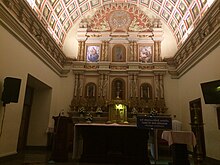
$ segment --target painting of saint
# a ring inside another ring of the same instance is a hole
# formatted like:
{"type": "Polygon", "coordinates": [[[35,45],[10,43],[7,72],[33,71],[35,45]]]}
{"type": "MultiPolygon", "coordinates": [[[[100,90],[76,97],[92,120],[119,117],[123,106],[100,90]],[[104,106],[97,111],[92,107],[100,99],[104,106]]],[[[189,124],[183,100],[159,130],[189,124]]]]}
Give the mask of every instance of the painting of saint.
{"type": "Polygon", "coordinates": [[[139,60],[144,63],[147,63],[152,62],[152,50],[151,46],[142,46],[144,47],[140,47],[139,52],[140,52],[139,55],[139,60]]]}
{"type": "Polygon", "coordinates": [[[98,46],[88,46],[87,49],[87,61],[91,62],[95,62],[99,61],[100,53],[100,47],[98,46]]]}
{"type": "Polygon", "coordinates": [[[113,48],[113,61],[116,62],[120,62],[125,61],[125,55],[126,51],[124,46],[122,45],[115,45],[113,48]]]}

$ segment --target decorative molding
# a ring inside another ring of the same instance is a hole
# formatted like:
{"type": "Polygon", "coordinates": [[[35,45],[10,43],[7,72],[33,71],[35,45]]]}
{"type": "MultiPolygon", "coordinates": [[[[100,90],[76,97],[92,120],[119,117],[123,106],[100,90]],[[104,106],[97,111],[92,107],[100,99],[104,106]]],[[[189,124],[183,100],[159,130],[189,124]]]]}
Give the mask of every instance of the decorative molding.
{"type": "MultiPolygon", "coordinates": [[[[38,17],[34,13],[28,4],[24,1],[7,0],[3,0],[0,4],[0,13],[1,19],[0,24],[12,34],[29,49],[41,60],[50,68],[56,73],[60,76],[66,76],[72,66],[76,61],[65,56],[60,47],[48,32],[43,22],[38,21],[38,17]]],[[[198,24],[196,28],[192,32],[173,58],[165,59],[169,66],[168,70],[172,77],[173,78],[179,78],[183,75],[220,44],[220,11],[219,7],[220,5],[220,1],[215,1],[214,3],[205,14],[202,20],[198,24]]],[[[140,66],[140,69],[147,68],[152,68],[152,66],[140,66]]]]}
{"type": "Polygon", "coordinates": [[[164,61],[166,61],[170,67],[169,70],[169,74],[170,72],[172,78],[176,78],[177,79],[184,75],[186,73],[201,60],[204,58],[213,50],[220,44],[220,10],[219,5],[220,7],[220,1],[216,1],[200,22],[182,46],[177,52],[174,56],[173,58],[164,59],[164,61]]]}
{"type": "Polygon", "coordinates": [[[13,1],[6,1],[0,3],[0,13],[1,19],[0,24],[7,30],[17,39],[30,50],[42,61],[51,69],[60,76],[65,76],[70,70],[63,66],[67,65],[65,64],[71,63],[72,59],[67,58],[59,47],[43,26],[38,20],[37,17],[31,13],[28,5],[22,1],[18,3],[14,3],[13,1]]]}

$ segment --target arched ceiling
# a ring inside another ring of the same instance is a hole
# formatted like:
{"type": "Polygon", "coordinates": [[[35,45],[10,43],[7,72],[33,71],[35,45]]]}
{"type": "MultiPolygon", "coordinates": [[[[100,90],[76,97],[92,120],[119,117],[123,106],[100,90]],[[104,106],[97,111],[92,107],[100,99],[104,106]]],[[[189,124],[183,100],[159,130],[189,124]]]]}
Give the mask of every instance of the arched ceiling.
{"type": "Polygon", "coordinates": [[[151,11],[159,17],[170,29],[176,40],[177,45],[180,46],[198,23],[201,19],[206,11],[209,7],[215,0],[26,0],[30,5],[37,15],[38,17],[54,38],[60,47],[62,47],[65,41],[67,35],[70,30],[78,20],[82,19],[88,12],[93,11],[107,4],[114,3],[130,3],[136,5],[141,9],[145,8],[151,11]]]}

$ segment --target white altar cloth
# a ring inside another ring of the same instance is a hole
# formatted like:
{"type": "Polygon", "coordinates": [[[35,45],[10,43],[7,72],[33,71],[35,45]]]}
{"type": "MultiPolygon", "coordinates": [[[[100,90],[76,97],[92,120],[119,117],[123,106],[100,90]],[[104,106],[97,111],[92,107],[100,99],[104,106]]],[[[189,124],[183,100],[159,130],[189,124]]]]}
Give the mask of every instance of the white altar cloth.
{"type": "Polygon", "coordinates": [[[191,145],[195,146],[196,144],[196,139],[194,133],[191,131],[163,131],[162,136],[161,138],[167,141],[168,141],[169,146],[175,143],[178,144],[184,144],[191,145]]]}

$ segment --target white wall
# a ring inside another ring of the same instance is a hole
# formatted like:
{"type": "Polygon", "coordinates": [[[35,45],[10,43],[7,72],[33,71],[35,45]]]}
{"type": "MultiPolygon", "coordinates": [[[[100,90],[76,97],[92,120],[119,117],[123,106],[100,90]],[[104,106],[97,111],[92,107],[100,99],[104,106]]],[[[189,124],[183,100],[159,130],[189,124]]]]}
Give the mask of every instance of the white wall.
{"type": "Polygon", "coordinates": [[[164,94],[166,105],[168,108],[167,112],[166,113],[173,116],[175,114],[180,121],[181,113],[181,112],[179,108],[179,104],[178,91],[178,79],[171,79],[170,75],[167,73],[164,78],[164,94]]]}
{"type": "Polygon", "coordinates": [[[178,93],[180,100],[179,104],[179,109],[182,113],[183,128],[191,131],[190,122],[190,118],[189,101],[199,98],[201,98],[202,104],[202,108],[204,127],[205,136],[206,150],[207,156],[220,160],[220,131],[217,124],[217,114],[216,109],[214,105],[208,105],[204,103],[204,101],[200,85],[200,83],[215,80],[220,79],[220,67],[219,63],[220,59],[219,53],[220,51],[220,47],[218,47],[205,58],[178,80],[178,93]]]}
{"type": "MultiPolygon", "coordinates": [[[[16,153],[17,145],[22,113],[25,91],[28,73],[35,77],[39,80],[51,87],[52,90],[51,99],[49,103],[50,111],[49,109],[50,114],[47,121],[48,126],[52,127],[53,123],[52,116],[57,114],[63,109],[68,109],[71,102],[72,96],[73,86],[71,83],[72,78],[71,77],[72,73],[70,71],[68,78],[61,78],[50,69],[41,61],[28,49],[21,43],[10,34],[7,30],[0,26],[0,32],[1,36],[0,41],[0,53],[1,51],[0,60],[0,94],[3,89],[4,78],[8,76],[19,78],[22,80],[21,85],[19,98],[18,103],[12,103],[7,105],[6,108],[4,121],[3,128],[3,132],[0,138],[0,157],[16,153]]],[[[0,105],[0,119],[2,122],[3,114],[3,107],[4,106],[0,105]]],[[[35,144],[38,137],[33,137],[32,141],[33,140],[35,144]]],[[[46,142],[38,141],[38,144],[43,144],[46,142]]],[[[42,132],[46,130],[41,130],[42,132]]]]}
{"type": "Polygon", "coordinates": [[[30,118],[28,131],[27,144],[29,146],[46,146],[47,144],[47,134],[48,120],[50,111],[50,106],[52,90],[50,88],[48,89],[35,89],[34,92],[33,101],[32,105],[30,118]]]}

